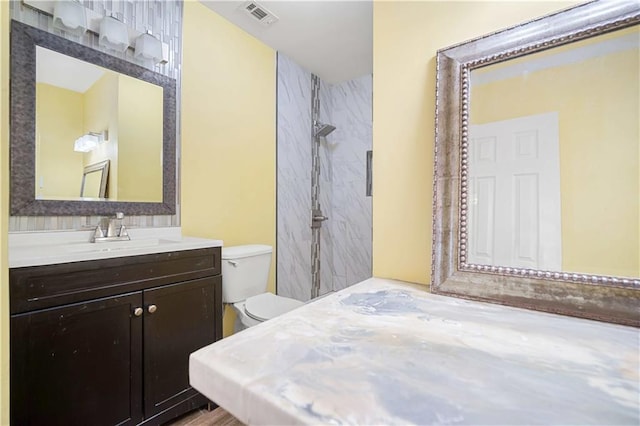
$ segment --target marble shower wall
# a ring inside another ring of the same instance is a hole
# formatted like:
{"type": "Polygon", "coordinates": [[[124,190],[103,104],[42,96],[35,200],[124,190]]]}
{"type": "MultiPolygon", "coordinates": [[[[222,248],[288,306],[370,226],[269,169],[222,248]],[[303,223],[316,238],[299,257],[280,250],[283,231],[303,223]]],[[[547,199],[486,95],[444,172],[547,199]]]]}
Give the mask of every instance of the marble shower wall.
{"type": "MultiPolygon", "coordinates": [[[[321,294],[342,289],[370,277],[372,268],[371,257],[372,235],[371,197],[366,197],[366,153],[372,147],[372,76],[366,76],[332,86],[322,81],[320,91],[320,121],[336,126],[336,130],[320,142],[320,202],[323,213],[330,219],[322,224],[321,238],[321,294]]],[[[310,226],[311,188],[311,74],[284,55],[278,53],[277,196],[277,294],[305,301],[310,299],[311,292],[311,231],[310,226]]]]}
{"type": "Polygon", "coordinates": [[[372,76],[368,75],[356,79],[330,86],[328,99],[330,103],[328,122],[336,126],[336,130],[323,141],[323,151],[327,152],[330,158],[331,196],[330,227],[332,250],[332,290],[337,291],[359,282],[372,276],[372,196],[366,196],[366,152],[372,149],[372,76]]]}
{"type": "MultiPolygon", "coordinates": [[[[12,0],[10,6],[13,19],[95,49],[151,69],[157,72],[175,79],[177,83],[177,99],[181,98],[181,70],[183,5],[182,1],[156,0],[85,0],[81,2],[85,7],[105,16],[112,14],[129,26],[141,32],[151,30],[153,35],[169,45],[169,63],[151,66],[133,57],[133,52],[130,48],[124,53],[119,53],[99,47],[97,35],[88,31],[83,37],[73,36],[52,27],[52,16],[24,5],[20,0],[12,0]]],[[[47,231],[79,229],[94,225],[99,222],[100,216],[9,216],[9,232],[32,231],[47,231]]],[[[179,190],[180,186],[179,173],[177,168],[176,184],[177,198],[176,215],[125,216],[126,226],[147,227],[180,226],[179,190]]],[[[177,164],[180,164],[180,101],[177,105],[176,134],[177,164]]]]}
{"type": "Polygon", "coordinates": [[[304,301],[309,300],[311,292],[311,238],[310,217],[311,195],[311,75],[284,55],[278,54],[277,71],[277,268],[276,273],[278,294],[304,301]]]}

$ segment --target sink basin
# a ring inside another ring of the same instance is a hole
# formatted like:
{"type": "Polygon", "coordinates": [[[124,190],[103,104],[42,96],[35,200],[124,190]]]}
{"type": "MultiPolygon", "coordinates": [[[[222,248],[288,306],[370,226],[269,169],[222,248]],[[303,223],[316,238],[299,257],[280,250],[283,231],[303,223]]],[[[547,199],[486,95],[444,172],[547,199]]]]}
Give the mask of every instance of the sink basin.
{"type": "Polygon", "coordinates": [[[166,244],[175,243],[176,241],[160,239],[140,239],[136,240],[100,242],[96,243],[70,243],[61,246],[64,251],[71,253],[98,252],[120,250],[157,246],[166,244]]]}

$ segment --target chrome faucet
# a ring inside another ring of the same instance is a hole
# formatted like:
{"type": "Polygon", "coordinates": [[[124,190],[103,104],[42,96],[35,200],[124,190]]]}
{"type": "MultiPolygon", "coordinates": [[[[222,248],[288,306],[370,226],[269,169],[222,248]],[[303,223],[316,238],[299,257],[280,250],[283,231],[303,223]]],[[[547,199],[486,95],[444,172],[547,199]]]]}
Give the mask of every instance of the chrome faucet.
{"type": "Polygon", "coordinates": [[[125,241],[130,240],[130,237],[125,226],[122,222],[124,218],[124,213],[120,212],[116,212],[114,217],[106,218],[104,219],[96,226],[92,242],[125,241]],[[101,222],[108,220],[106,234],[101,222]]]}

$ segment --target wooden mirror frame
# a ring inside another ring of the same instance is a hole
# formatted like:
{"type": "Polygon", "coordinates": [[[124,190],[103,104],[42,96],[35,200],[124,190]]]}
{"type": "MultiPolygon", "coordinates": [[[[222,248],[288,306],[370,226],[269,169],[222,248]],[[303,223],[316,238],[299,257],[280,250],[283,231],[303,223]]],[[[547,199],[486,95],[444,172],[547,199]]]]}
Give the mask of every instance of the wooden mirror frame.
{"type": "Polygon", "coordinates": [[[431,289],[433,293],[629,325],[640,326],[640,277],[629,278],[527,269],[500,266],[468,264],[466,260],[467,158],[470,73],[473,69],[628,27],[640,23],[640,7],[636,1],[595,1],[574,7],[454,46],[439,50],[437,56],[433,233],[431,289]]]}
{"type": "Polygon", "coordinates": [[[106,215],[118,211],[130,215],[176,215],[176,126],[177,115],[176,80],[140,66],[22,23],[11,20],[11,80],[10,107],[11,111],[10,132],[10,215],[106,215]],[[163,175],[162,179],[163,193],[161,202],[88,201],[70,200],[43,200],[35,198],[35,171],[36,45],[72,57],[154,84],[163,88],[163,134],[162,149],[163,175]]]}

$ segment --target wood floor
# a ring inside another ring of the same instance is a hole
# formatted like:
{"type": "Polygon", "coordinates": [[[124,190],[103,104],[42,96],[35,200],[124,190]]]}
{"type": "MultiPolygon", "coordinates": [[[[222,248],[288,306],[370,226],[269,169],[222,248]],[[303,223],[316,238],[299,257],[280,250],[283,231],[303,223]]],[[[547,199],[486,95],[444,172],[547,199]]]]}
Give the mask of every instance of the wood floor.
{"type": "Polygon", "coordinates": [[[218,407],[212,411],[208,411],[205,409],[201,409],[187,414],[171,422],[164,425],[165,426],[245,426],[245,425],[222,408],[218,407]]]}

